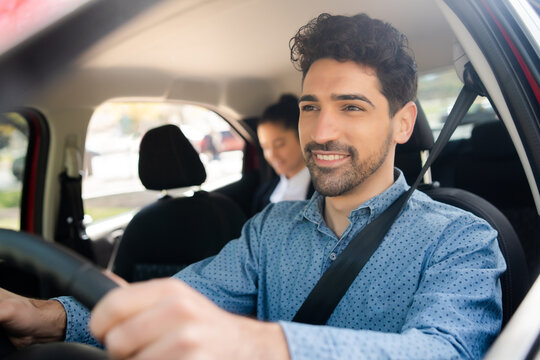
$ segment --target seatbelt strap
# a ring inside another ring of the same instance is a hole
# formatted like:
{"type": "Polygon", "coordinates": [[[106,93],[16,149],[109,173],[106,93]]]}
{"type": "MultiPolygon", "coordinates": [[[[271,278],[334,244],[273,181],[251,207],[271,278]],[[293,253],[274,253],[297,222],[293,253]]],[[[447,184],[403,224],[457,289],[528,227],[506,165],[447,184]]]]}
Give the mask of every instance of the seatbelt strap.
{"type": "Polygon", "coordinates": [[[428,158],[416,180],[409,190],[405,192],[381,214],[364,228],[360,233],[355,236],[343,251],[324,273],[312,290],[294,317],[292,321],[316,325],[324,325],[327,321],[361,270],[378,247],[388,231],[405,206],[407,201],[418,186],[427,170],[450,138],[455,129],[461,121],[476,98],[478,94],[464,85],[436,141],[428,158]]]}
{"type": "Polygon", "coordinates": [[[61,198],[55,235],[55,240],[82,255],[91,261],[95,261],[95,257],[92,248],[91,241],[87,235],[85,226],[83,222],[84,218],[84,211],[81,193],[81,188],[82,176],[71,177],[65,172],[60,175],[61,198]]]}

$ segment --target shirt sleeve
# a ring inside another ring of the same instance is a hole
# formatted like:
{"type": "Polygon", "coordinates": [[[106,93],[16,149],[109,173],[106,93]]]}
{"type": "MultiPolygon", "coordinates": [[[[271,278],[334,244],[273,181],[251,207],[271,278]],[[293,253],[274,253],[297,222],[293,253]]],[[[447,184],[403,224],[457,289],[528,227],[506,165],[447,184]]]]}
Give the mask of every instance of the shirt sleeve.
{"type": "Polygon", "coordinates": [[[65,342],[76,342],[88,344],[102,348],[103,347],[94,337],[88,329],[88,323],[90,316],[90,311],[72,297],[62,296],[64,297],[53,298],[62,304],[66,313],[66,329],[65,342]]]}
{"type": "MultiPolygon", "coordinates": [[[[256,239],[257,228],[253,224],[254,219],[250,219],[243,228],[241,237],[228,243],[218,255],[191,265],[173,276],[184,281],[209,298],[225,310],[239,314],[251,315],[256,312],[258,253],[259,249],[256,239]]],[[[88,328],[90,313],[88,309],[71,297],[59,297],[54,299],[60,302],[65,309],[67,322],[65,342],[79,342],[101,347],[103,346],[93,337],[88,328]]]]}
{"type": "Polygon", "coordinates": [[[318,326],[287,322],[280,322],[286,337],[292,359],[340,359],[344,358],[373,359],[480,359],[500,330],[502,319],[502,303],[499,277],[505,271],[505,263],[499,249],[495,231],[483,222],[476,222],[458,229],[449,227],[445,232],[453,234],[436,245],[426,262],[419,286],[415,294],[405,323],[399,333],[386,333],[367,330],[355,330],[324,326],[318,326]],[[472,241],[462,241],[469,237],[472,241]]]}
{"type": "Polygon", "coordinates": [[[263,211],[262,215],[258,215],[247,221],[242,230],[240,238],[227,243],[218,255],[198,262],[187,267],[178,273],[174,277],[182,280],[210,299],[224,310],[243,315],[252,315],[256,313],[258,289],[259,265],[259,231],[260,218],[267,212],[263,211]]]}

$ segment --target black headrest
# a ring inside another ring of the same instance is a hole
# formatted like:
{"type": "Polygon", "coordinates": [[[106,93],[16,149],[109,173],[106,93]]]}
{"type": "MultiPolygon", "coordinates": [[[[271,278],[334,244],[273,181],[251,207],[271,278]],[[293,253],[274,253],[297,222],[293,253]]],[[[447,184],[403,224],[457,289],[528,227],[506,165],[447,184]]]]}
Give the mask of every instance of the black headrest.
{"type": "Polygon", "coordinates": [[[511,157],[516,155],[516,151],[511,139],[506,129],[501,121],[492,121],[494,122],[481,123],[474,126],[471,135],[471,142],[475,156],[490,158],[490,159],[511,157]]]}
{"type": "Polygon", "coordinates": [[[430,150],[434,143],[434,139],[433,134],[426,117],[418,101],[416,101],[418,112],[413,132],[409,140],[404,144],[399,144],[396,151],[403,153],[417,153],[424,150],[430,150]]]}
{"type": "Polygon", "coordinates": [[[202,184],[206,178],[206,172],[197,152],[189,141],[177,126],[173,125],[165,125],[150,130],[144,135],[140,143],[139,158],[139,177],[142,183],[147,189],[154,190],[164,190],[192,186],[196,186],[202,184]]]}

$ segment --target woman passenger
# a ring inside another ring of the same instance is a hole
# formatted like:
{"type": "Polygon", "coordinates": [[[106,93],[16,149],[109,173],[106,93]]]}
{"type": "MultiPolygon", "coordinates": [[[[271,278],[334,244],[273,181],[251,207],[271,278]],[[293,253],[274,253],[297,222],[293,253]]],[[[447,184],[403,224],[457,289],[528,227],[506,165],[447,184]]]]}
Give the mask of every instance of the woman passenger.
{"type": "Polygon", "coordinates": [[[260,186],[254,197],[253,213],[260,212],[267,204],[285,200],[303,200],[311,196],[314,190],[311,182],[310,175],[305,163],[299,140],[298,131],[299,109],[297,96],[286,94],[281,96],[278,103],[273,104],[266,108],[262,115],[257,127],[257,134],[264,157],[276,173],[274,177],[260,186]]]}

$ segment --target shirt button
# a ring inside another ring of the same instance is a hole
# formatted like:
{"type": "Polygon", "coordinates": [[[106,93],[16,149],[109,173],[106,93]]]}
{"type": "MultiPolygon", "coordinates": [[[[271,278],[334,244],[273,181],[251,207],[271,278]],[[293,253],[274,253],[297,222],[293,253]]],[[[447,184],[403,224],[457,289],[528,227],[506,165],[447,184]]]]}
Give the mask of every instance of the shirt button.
{"type": "Polygon", "coordinates": [[[337,256],[336,253],[332,252],[329,256],[330,260],[332,261],[336,260],[337,256]]]}

